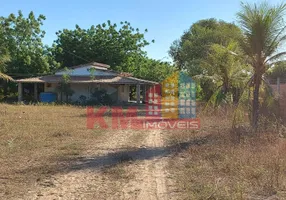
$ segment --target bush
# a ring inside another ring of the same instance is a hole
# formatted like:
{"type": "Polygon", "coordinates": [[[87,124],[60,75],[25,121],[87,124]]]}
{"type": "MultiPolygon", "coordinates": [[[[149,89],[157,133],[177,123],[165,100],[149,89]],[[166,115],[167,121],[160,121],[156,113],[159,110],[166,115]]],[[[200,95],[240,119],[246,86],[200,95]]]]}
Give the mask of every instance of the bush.
{"type": "Polygon", "coordinates": [[[106,90],[102,89],[96,89],[92,94],[90,99],[88,100],[87,101],[87,105],[110,105],[114,103],[114,102],[111,97],[112,96],[108,95],[106,90]]]}
{"type": "Polygon", "coordinates": [[[84,105],[87,103],[87,97],[83,95],[82,94],[79,98],[79,104],[84,105]]]}

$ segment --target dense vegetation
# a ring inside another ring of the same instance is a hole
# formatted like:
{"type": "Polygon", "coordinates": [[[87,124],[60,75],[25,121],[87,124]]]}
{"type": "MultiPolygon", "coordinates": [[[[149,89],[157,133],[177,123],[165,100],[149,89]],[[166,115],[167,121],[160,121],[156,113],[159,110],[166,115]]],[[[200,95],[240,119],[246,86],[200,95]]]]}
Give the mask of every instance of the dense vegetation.
{"type": "Polygon", "coordinates": [[[109,64],[112,69],[135,73],[133,74],[141,78],[147,78],[152,80],[161,81],[172,71],[173,67],[170,63],[154,60],[147,57],[143,48],[150,44],[144,37],[144,33],[147,33],[147,28],[142,34],[139,30],[132,27],[129,22],[121,22],[120,25],[113,24],[109,21],[95,26],[92,26],[88,29],[83,29],[77,24],[74,30],[63,29],[56,32],[57,38],[51,47],[44,45],[42,41],[45,35],[45,31],[41,28],[45,19],[44,15],[35,16],[31,11],[26,19],[20,10],[18,15],[11,14],[7,17],[1,17],[0,22],[2,26],[0,31],[1,51],[0,64],[1,62],[1,72],[9,74],[13,76],[31,76],[39,74],[49,74],[60,68],[70,67],[94,61],[109,64]]]}
{"type": "MultiPolygon", "coordinates": [[[[41,29],[45,19],[44,15],[35,16],[31,11],[26,18],[20,10],[17,14],[11,14],[6,17],[0,17],[0,77],[4,80],[21,77],[35,76],[41,74],[50,74],[61,68],[69,67],[93,61],[109,64],[113,70],[129,72],[137,77],[157,81],[162,81],[176,70],[184,70],[198,82],[197,86],[198,99],[210,102],[217,106],[223,103],[232,104],[238,104],[246,90],[252,91],[253,100],[251,108],[252,112],[252,127],[257,128],[259,104],[259,96],[262,86],[267,85],[264,79],[266,76],[271,79],[285,77],[285,62],[281,61],[286,52],[279,52],[279,48],[286,38],[284,33],[285,27],[283,20],[284,13],[286,8],[285,4],[271,6],[265,2],[259,5],[241,4],[241,10],[237,15],[239,26],[213,18],[201,20],[191,25],[189,29],[184,32],[182,36],[171,45],[169,53],[174,63],[163,62],[149,58],[144,48],[155,41],[146,41],[145,36],[146,30],[142,31],[134,27],[127,21],[115,24],[110,21],[83,29],[77,24],[73,30],[64,29],[57,32],[57,38],[51,46],[44,45],[42,40],[45,36],[45,31],[41,29]]],[[[4,83],[4,92],[6,96],[8,84],[4,83]]]]}
{"type": "Polygon", "coordinates": [[[170,54],[180,69],[184,69],[188,71],[190,75],[199,80],[203,98],[205,100],[213,101],[215,105],[232,101],[237,104],[245,92],[245,90],[249,90],[249,99],[251,93],[252,103],[250,107],[252,114],[250,119],[253,128],[257,131],[260,104],[266,99],[259,100],[259,96],[270,87],[265,79],[265,75],[274,78],[281,76],[285,73],[285,68],[282,61],[286,52],[281,52],[280,49],[286,38],[285,31],[286,27],[283,19],[286,8],[286,4],[281,4],[276,6],[272,6],[265,2],[258,5],[245,4],[241,3],[241,10],[237,15],[239,27],[235,25],[214,19],[202,20],[192,25],[190,29],[184,33],[180,39],[175,41],[170,49],[170,54]]]}

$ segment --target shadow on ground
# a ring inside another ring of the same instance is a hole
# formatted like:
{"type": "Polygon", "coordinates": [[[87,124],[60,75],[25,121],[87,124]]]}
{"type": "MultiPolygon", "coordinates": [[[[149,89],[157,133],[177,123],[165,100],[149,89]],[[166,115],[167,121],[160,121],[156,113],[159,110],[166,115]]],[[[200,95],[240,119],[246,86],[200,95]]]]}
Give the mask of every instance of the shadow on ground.
{"type": "Polygon", "coordinates": [[[89,157],[85,157],[75,158],[71,159],[59,160],[53,165],[47,165],[35,167],[28,167],[20,171],[20,173],[37,172],[43,174],[50,174],[65,173],[73,171],[84,170],[88,169],[92,170],[96,170],[104,168],[111,168],[123,163],[130,163],[142,160],[151,160],[173,155],[183,152],[192,146],[197,146],[204,145],[213,141],[214,138],[210,135],[203,137],[184,142],[179,143],[172,145],[164,147],[146,147],[129,149],[125,149],[110,153],[101,156],[89,157]],[[45,169],[44,171],[40,169],[45,169]]]}
{"type": "Polygon", "coordinates": [[[206,136],[201,138],[192,140],[187,142],[184,142],[169,146],[165,147],[147,147],[132,149],[122,150],[117,152],[111,153],[101,156],[96,157],[82,158],[74,160],[72,164],[65,169],[65,171],[83,170],[88,169],[95,169],[113,167],[119,164],[127,162],[133,162],[143,160],[149,160],[156,159],[164,157],[182,152],[186,150],[191,146],[196,145],[196,146],[206,144],[210,140],[210,136],[206,136]]]}

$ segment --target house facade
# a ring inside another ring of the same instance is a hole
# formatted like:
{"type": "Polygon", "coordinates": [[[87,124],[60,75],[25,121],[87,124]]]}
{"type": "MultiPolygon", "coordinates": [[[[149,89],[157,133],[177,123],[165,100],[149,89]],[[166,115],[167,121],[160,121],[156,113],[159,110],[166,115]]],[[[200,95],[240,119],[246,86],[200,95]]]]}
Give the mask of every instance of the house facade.
{"type": "MultiPolygon", "coordinates": [[[[68,74],[70,87],[73,91],[73,93],[68,100],[72,102],[76,102],[83,98],[90,99],[94,91],[100,89],[104,89],[114,102],[121,103],[129,102],[130,86],[136,87],[136,94],[137,104],[144,100],[144,94],[147,89],[158,83],[150,81],[136,78],[127,73],[123,73],[110,70],[108,65],[94,62],[86,64],[69,68],[68,70],[62,70],[57,72],[53,75],[38,77],[29,78],[17,80],[18,84],[18,100],[21,101],[23,100],[23,88],[26,86],[24,85],[34,83],[34,96],[35,100],[39,100],[39,94],[43,92],[44,93],[52,93],[56,94],[58,102],[62,97],[58,88],[59,84],[64,80],[63,76],[68,74]],[[42,91],[39,91],[39,88],[42,88],[42,91]],[[140,99],[142,93],[143,99],[140,99]]],[[[65,96],[62,100],[66,101],[65,96]]]]}

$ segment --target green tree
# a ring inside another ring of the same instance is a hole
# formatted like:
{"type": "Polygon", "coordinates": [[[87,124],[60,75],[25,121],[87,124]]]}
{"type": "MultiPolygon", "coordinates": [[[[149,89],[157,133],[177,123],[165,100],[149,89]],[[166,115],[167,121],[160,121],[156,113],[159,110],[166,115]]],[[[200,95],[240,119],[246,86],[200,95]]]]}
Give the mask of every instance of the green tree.
{"type": "Polygon", "coordinates": [[[239,51],[238,43],[234,42],[230,42],[226,47],[218,44],[214,44],[210,47],[208,56],[203,61],[201,66],[207,73],[200,75],[194,77],[199,77],[202,79],[207,79],[211,80],[214,85],[215,85],[216,91],[211,99],[218,105],[224,100],[227,102],[233,101],[234,103],[238,103],[240,92],[249,78],[248,71],[249,73],[248,66],[242,63],[241,59],[237,56],[239,51]]]}
{"type": "Polygon", "coordinates": [[[168,62],[162,62],[157,60],[146,58],[143,62],[139,64],[140,68],[139,70],[135,71],[135,76],[140,78],[154,81],[161,82],[173,73],[176,71],[175,67],[168,62]]]}
{"type": "Polygon", "coordinates": [[[63,102],[63,95],[65,95],[65,98],[67,102],[69,101],[69,97],[73,95],[74,91],[71,89],[70,82],[70,74],[71,70],[70,72],[67,68],[65,68],[65,72],[67,72],[62,75],[62,80],[58,85],[57,89],[60,93],[60,101],[63,102]]]}
{"type": "Polygon", "coordinates": [[[153,59],[151,59],[145,56],[139,55],[135,56],[133,56],[128,58],[126,62],[122,64],[123,68],[123,69],[119,68],[116,69],[123,72],[124,68],[126,72],[130,72],[134,76],[138,78],[140,78],[148,80],[160,82],[162,81],[169,76],[175,71],[175,67],[168,62],[164,62],[153,59]]]}
{"type": "Polygon", "coordinates": [[[17,74],[28,74],[33,75],[39,73],[48,73],[55,69],[60,65],[53,61],[50,53],[48,47],[44,46],[42,40],[46,32],[40,29],[46,16],[40,15],[37,18],[31,11],[26,19],[23,14],[20,10],[17,15],[11,14],[7,17],[0,17],[0,23],[3,27],[3,37],[6,42],[8,51],[10,56],[10,60],[7,64],[6,68],[8,73],[17,74]]]}
{"type": "Polygon", "coordinates": [[[286,27],[283,21],[283,19],[286,7],[286,4],[281,4],[276,6],[272,6],[265,2],[258,5],[256,4],[241,4],[241,11],[237,14],[239,22],[241,26],[243,33],[244,37],[241,41],[241,47],[245,55],[247,55],[249,64],[253,67],[254,74],[253,75],[253,86],[252,119],[252,127],[256,132],[258,127],[259,109],[259,95],[260,87],[262,83],[262,79],[270,64],[283,56],[286,52],[278,52],[279,46],[283,43],[286,38],[284,31],[286,27]]]}
{"type": "Polygon", "coordinates": [[[218,21],[215,19],[207,19],[205,20],[201,20],[195,23],[186,31],[184,33],[179,40],[174,41],[170,48],[169,53],[178,67],[181,69],[186,69],[191,76],[198,75],[203,73],[203,69],[201,67],[201,61],[207,57],[209,49],[212,44],[218,44],[226,46],[232,41],[237,41],[242,37],[241,31],[236,25],[222,21],[218,21]]]}
{"type": "Polygon", "coordinates": [[[284,61],[280,61],[282,62],[278,62],[273,65],[267,72],[267,78],[271,80],[271,82],[276,81],[279,77],[281,82],[286,83],[286,62],[284,61]]]}
{"type": "MultiPolygon", "coordinates": [[[[186,31],[184,33],[179,40],[176,40],[171,46],[169,52],[170,55],[173,59],[176,65],[180,69],[186,70],[191,77],[199,75],[207,76],[210,74],[208,70],[212,71],[211,67],[205,68],[204,64],[213,44],[217,44],[226,47],[230,44],[228,43],[239,41],[242,36],[242,32],[236,25],[222,21],[218,21],[215,19],[208,19],[204,20],[201,20],[195,23],[186,31]]],[[[198,97],[201,99],[208,101],[216,90],[216,89],[213,85],[213,81],[209,79],[200,79],[199,83],[201,90],[198,97]]]]}
{"type": "Polygon", "coordinates": [[[68,67],[94,61],[109,64],[113,70],[117,67],[119,67],[125,72],[127,66],[122,64],[127,62],[130,57],[141,55],[146,55],[146,52],[142,49],[150,43],[144,39],[144,35],[147,31],[147,28],[142,34],[139,30],[132,27],[129,22],[121,22],[119,28],[116,24],[112,24],[109,20],[107,23],[100,24],[96,26],[92,26],[88,29],[82,29],[77,24],[75,30],[71,30],[65,29],[56,33],[58,37],[53,46],[53,54],[56,60],[61,63],[62,66],[68,66],[68,67]]]}
{"type": "Polygon", "coordinates": [[[0,79],[5,80],[11,80],[13,79],[9,76],[5,74],[6,70],[6,63],[10,61],[10,57],[9,52],[7,48],[7,42],[5,41],[4,32],[4,26],[0,26],[0,79]]]}

